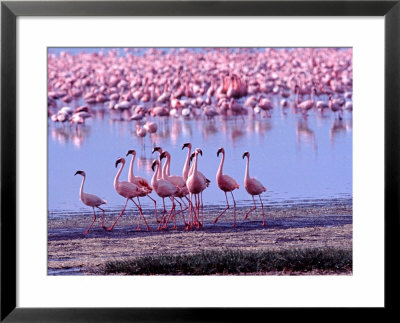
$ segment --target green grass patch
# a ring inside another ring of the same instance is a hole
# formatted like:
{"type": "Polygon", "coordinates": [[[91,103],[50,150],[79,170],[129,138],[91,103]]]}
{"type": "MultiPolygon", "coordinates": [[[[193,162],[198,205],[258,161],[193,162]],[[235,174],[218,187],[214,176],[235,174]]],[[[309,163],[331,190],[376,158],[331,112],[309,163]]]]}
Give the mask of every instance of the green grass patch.
{"type": "Polygon", "coordinates": [[[300,271],[304,272],[316,270],[348,271],[352,269],[352,251],[347,249],[327,248],[312,248],[310,249],[289,249],[278,251],[263,250],[261,251],[251,251],[227,249],[219,251],[204,251],[198,254],[149,256],[141,257],[125,261],[115,261],[106,263],[104,271],[108,274],[149,275],[202,275],[255,273],[271,271],[300,271]]]}

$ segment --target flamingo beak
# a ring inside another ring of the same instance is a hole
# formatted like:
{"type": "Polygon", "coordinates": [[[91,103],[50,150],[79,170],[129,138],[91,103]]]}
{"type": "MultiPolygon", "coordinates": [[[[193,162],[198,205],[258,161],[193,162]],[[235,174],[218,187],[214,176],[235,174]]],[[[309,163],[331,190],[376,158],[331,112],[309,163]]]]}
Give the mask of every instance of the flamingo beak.
{"type": "Polygon", "coordinates": [[[217,156],[220,156],[218,155],[222,152],[222,148],[220,148],[217,152],[217,156]]]}
{"type": "Polygon", "coordinates": [[[189,147],[190,143],[185,143],[184,145],[183,143],[182,150],[186,147],[189,147]]]}
{"type": "Polygon", "coordinates": [[[121,161],[121,159],[118,159],[115,164],[115,166],[116,168],[121,161]]]}
{"type": "Polygon", "coordinates": [[[160,155],[160,160],[161,160],[166,157],[165,151],[164,153],[163,151],[160,155]]]}
{"type": "Polygon", "coordinates": [[[202,157],[202,150],[200,148],[198,151],[202,157]]]}
{"type": "Polygon", "coordinates": [[[155,170],[156,162],[157,161],[153,161],[152,166],[151,167],[153,171],[155,170]]]}
{"type": "Polygon", "coordinates": [[[77,171],[74,175],[74,176],[78,174],[81,174],[81,171],[77,171]]]}
{"type": "Polygon", "coordinates": [[[244,159],[247,155],[248,157],[248,152],[245,152],[242,157],[244,159]]]}
{"type": "Polygon", "coordinates": [[[129,154],[133,154],[132,155],[136,153],[135,150],[129,150],[126,155],[127,157],[129,154]]]}
{"type": "Polygon", "coordinates": [[[190,162],[192,162],[193,157],[194,159],[195,153],[192,153],[190,157],[190,162]]]}

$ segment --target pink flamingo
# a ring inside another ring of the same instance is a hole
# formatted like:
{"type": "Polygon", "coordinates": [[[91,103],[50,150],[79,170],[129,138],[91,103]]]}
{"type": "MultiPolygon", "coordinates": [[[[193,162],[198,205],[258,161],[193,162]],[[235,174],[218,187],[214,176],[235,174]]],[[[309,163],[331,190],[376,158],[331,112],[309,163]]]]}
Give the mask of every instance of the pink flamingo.
{"type": "MultiPolygon", "coordinates": [[[[168,175],[167,173],[167,169],[170,170],[171,157],[168,151],[163,151],[160,156],[160,161],[164,158],[166,158],[166,161],[162,170],[162,176],[161,178],[170,182],[179,189],[179,192],[174,194],[174,197],[180,198],[183,204],[185,204],[183,200],[182,198],[188,196],[189,192],[184,179],[183,176],[173,175],[168,175]]],[[[184,222],[186,225],[186,221],[183,214],[183,211],[187,209],[187,206],[185,205],[185,209],[182,209],[182,205],[179,201],[175,199],[180,206],[184,222]]],[[[176,228],[176,223],[175,226],[176,228]]]]}
{"type": "MultiPolygon", "coordinates": [[[[155,200],[149,195],[152,191],[152,187],[149,185],[148,181],[144,178],[139,176],[135,176],[133,170],[133,166],[135,159],[136,155],[136,151],[134,150],[129,150],[126,155],[132,154],[132,158],[130,164],[129,172],[128,177],[128,181],[142,188],[143,192],[140,196],[141,197],[146,196],[153,201],[155,209],[155,213],[156,221],[160,222],[158,218],[157,213],[156,200],[155,200]]],[[[138,202],[139,206],[140,206],[139,195],[138,198],[138,202]]]]}
{"type": "Polygon", "coordinates": [[[104,221],[104,217],[105,213],[104,209],[100,208],[100,205],[105,204],[107,204],[107,201],[102,199],[95,195],[86,193],[83,192],[83,188],[86,176],[85,172],[83,171],[77,171],[74,176],[78,174],[82,176],[83,177],[80,189],[80,198],[83,203],[88,206],[92,207],[94,214],[94,218],[91,224],[88,229],[83,234],[87,234],[92,226],[96,219],[96,213],[94,208],[96,207],[102,211],[102,226],[105,230],[104,221]]]}
{"type": "MultiPolygon", "coordinates": [[[[203,196],[202,195],[205,188],[209,187],[209,186],[211,182],[202,172],[198,171],[197,172],[202,182],[202,188],[200,194],[200,201],[198,201],[198,206],[200,207],[201,205],[202,213],[202,219],[203,218],[203,200],[203,196]]],[[[189,171],[188,176],[190,176],[193,174],[194,168],[194,164],[192,164],[189,171]]],[[[202,153],[201,149],[197,148],[196,147],[195,151],[198,151],[199,154],[202,155],[202,153]]],[[[191,162],[195,155],[195,154],[195,152],[191,154],[190,160],[191,162]]],[[[203,219],[202,220],[201,222],[201,226],[203,222],[203,219]]]]}
{"type": "Polygon", "coordinates": [[[194,212],[196,220],[193,222],[197,223],[197,228],[200,228],[202,225],[199,220],[199,209],[200,203],[199,194],[201,194],[208,185],[204,178],[205,178],[197,169],[198,158],[198,154],[202,155],[202,151],[197,148],[194,153],[195,160],[192,167],[190,171],[191,171],[186,182],[190,195],[190,216],[193,210],[192,198],[193,194],[195,198],[195,210],[194,212]],[[197,217],[196,215],[197,212],[197,217]]]}
{"type": "Polygon", "coordinates": [[[166,228],[168,220],[172,213],[175,209],[175,205],[173,195],[179,193],[179,189],[170,182],[161,178],[160,179],[161,173],[160,160],[155,159],[152,164],[152,168],[154,172],[151,182],[153,188],[157,194],[162,198],[164,207],[163,214],[161,222],[166,222],[162,228],[160,223],[159,229],[163,229],[166,228]],[[172,207],[166,220],[165,219],[165,214],[166,210],[165,203],[165,198],[169,197],[172,203],[172,207]],[[156,166],[156,170],[154,169],[156,166]]]}
{"type": "Polygon", "coordinates": [[[249,214],[250,213],[256,209],[256,203],[254,197],[256,195],[260,196],[259,197],[262,209],[263,219],[263,224],[261,225],[265,226],[265,219],[263,205],[261,198],[262,193],[267,191],[267,188],[264,187],[261,182],[256,179],[257,178],[251,177],[249,175],[249,164],[250,154],[249,152],[245,152],[242,157],[243,159],[247,157],[246,167],[244,181],[244,185],[246,190],[252,197],[254,203],[254,207],[248,211],[245,215],[244,219],[248,219],[247,218],[249,214]]]}
{"type": "Polygon", "coordinates": [[[300,89],[299,86],[296,85],[295,90],[296,88],[296,107],[300,109],[305,117],[306,115],[308,110],[312,109],[313,108],[315,103],[314,94],[316,93],[316,89],[313,87],[311,91],[311,100],[307,100],[302,102],[299,102],[299,93],[300,89]]]}
{"type": "Polygon", "coordinates": [[[233,178],[225,174],[223,174],[223,166],[225,158],[225,152],[224,148],[220,148],[217,152],[217,157],[221,152],[222,154],[222,158],[216,175],[216,179],[218,186],[224,193],[226,198],[227,206],[216,218],[213,223],[216,223],[221,215],[225,213],[230,207],[228,202],[227,193],[227,192],[231,192],[232,197],[234,205],[234,221],[233,225],[235,228],[236,224],[236,203],[232,191],[239,188],[240,186],[233,178]]]}
{"type": "MultiPolygon", "coordinates": [[[[125,210],[128,202],[130,200],[133,202],[140,212],[140,214],[143,218],[145,222],[147,227],[147,231],[150,231],[150,228],[143,214],[141,209],[137,203],[132,199],[139,196],[148,190],[144,190],[138,186],[132,183],[125,181],[119,181],[120,175],[125,164],[125,158],[119,158],[115,164],[116,168],[120,162],[121,166],[118,171],[114,180],[114,187],[118,194],[126,198],[126,202],[124,207],[115,221],[112,226],[107,229],[108,231],[112,231],[119,218],[121,217],[125,210]]],[[[141,228],[138,224],[138,230],[141,228]]],[[[139,218],[139,225],[140,223],[140,217],[139,218]]]]}

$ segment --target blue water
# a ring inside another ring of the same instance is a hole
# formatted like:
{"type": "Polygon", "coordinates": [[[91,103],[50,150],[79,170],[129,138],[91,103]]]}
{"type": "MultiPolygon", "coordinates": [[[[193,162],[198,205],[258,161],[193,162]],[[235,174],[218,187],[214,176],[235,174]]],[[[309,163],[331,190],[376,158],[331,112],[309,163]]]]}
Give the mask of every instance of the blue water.
{"type": "MultiPolygon", "coordinates": [[[[225,204],[225,195],[216,185],[215,177],[220,161],[216,154],[219,147],[224,147],[226,152],[224,173],[234,177],[241,186],[239,190],[234,190],[235,200],[242,204],[252,203],[250,195],[245,191],[243,184],[245,165],[242,155],[246,150],[250,152],[250,175],[258,178],[269,190],[263,194],[264,203],[299,203],[305,200],[312,200],[336,198],[352,198],[352,114],[346,111],[344,119],[340,121],[328,110],[322,117],[317,111],[311,111],[306,121],[302,116],[292,113],[289,108],[285,113],[277,103],[270,119],[259,115],[233,118],[226,120],[220,117],[210,121],[204,119],[194,120],[184,120],[169,118],[156,119],[159,128],[156,134],[142,138],[137,137],[135,131],[135,122],[115,120],[106,107],[99,105],[92,107],[96,113],[95,118],[87,120],[87,125],[78,129],[67,125],[55,124],[49,118],[48,135],[48,207],[50,212],[70,212],[89,209],[79,200],[79,192],[82,176],[73,176],[77,170],[84,170],[87,175],[84,191],[98,196],[109,201],[105,208],[118,208],[123,206],[125,200],[114,191],[113,182],[116,173],[115,162],[118,157],[124,157],[129,149],[135,149],[137,153],[134,169],[135,175],[146,177],[150,182],[152,174],[151,161],[159,155],[150,153],[156,144],[172,153],[171,174],[181,175],[187,151],[181,149],[183,143],[191,142],[193,146],[201,148],[204,155],[199,157],[199,168],[211,181],[210,187],[205,190],[203,196],[205,205],[225,204]]],[[[126,180],[131,155],[120,178],[126,180]]],[[[142,204],[146,207],[154,206],[148,198],[142,198],[142,204]]],[[[152,195],[161,206],[161,201],[153,191],[152,195]]],[[[81,102],[72,102],[69,106],[78,106],[81,102]]]]}

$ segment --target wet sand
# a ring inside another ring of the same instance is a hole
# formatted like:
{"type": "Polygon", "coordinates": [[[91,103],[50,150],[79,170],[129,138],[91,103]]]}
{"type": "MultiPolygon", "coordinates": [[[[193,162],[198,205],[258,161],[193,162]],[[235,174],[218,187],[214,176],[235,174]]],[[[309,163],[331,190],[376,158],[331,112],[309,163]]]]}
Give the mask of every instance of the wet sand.
{"type": "MultiPolygon", "coordinates": [[[[136,230],[138,219],[136,213],[129,212],[121,217],[113,231],[109,233],[100,227],[100,213],[89,234],[83,234],[93,218],[92,213],[78,213],[56,217],[49,217],[48,224],[48,275],[103,275],[103,267],[106,262],[117,260],[124,260],[147,255],[178,254],[196,253],[206,250],[240,249],[247,250],[278,250],[296,248],[323,248],[328,247],[352,249],[352,205],[351,200],[332,200],[314,204],[270,207],[265,208],[267,226],[263,228],[261,210],[251,213],[247,220],[242,220],[248,207],[237,208],[237,226],[233,227],[233,211],[229,210],[221,217],[217,224],[212,223],[220,207],[208,207],[204,209],[204,227],[185,231],[181,215],[177,216],[177,229],[173,229],[173,223],[169,223],[167,230],[157,231],[158,225],[155,220],[154,213],[150,209],[144,212],[152,231],[147,231],[142,220],[140,232],[136,230]]],[[[106,213],[105,224],[109,225],[117,218],[118,210],[106,213]]],[[[306,273],[309,274],[338,274],[330,271],[306,273]]],[[[267,274],[289,274],[280,272],[267,274]]]]}

